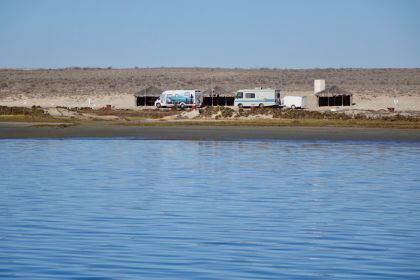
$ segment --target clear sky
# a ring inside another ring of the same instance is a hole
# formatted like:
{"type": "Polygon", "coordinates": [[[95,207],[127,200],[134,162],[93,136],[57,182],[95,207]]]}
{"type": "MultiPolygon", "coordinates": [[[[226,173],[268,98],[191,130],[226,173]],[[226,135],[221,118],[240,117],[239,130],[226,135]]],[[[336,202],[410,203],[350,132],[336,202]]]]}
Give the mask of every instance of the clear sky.
{"type": "Polygon", "coordinates": [[[229,67],[252,68],[266,67],[287,68],[366,67],[420,67],[420,1],[412,0],[207,0],[140,0],[136,1],[74,0],[63,1],[57,0],[0,0],[0,67],[30,67],[55,68],[79,66],[84,67],[196,67],[229,67]]]}

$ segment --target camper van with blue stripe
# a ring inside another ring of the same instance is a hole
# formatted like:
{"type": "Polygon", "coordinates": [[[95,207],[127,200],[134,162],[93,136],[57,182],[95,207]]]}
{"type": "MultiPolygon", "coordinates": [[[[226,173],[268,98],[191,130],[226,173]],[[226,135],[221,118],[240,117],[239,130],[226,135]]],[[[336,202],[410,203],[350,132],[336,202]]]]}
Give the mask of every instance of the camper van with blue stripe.
{"type": "Polygon", "coordinates": [[[203,97],[201,91],[197,90],[167,90],[162,93],[159,98],[155,101],[155,105],[157,108],[166,107],[172,107],[176,105],[182,108],[187,107],[194,107],[192,106],[200,107],[203,101],[203,97]]]}
{"type": "Polygon", "coordinates": [[[267,89],[259,88],[254,89],[245,89],[237,91],[235,96],[234,105],[240,108],[247,107],[257,107],[261,108],[268,107],[281,106],[280,90],[276,89],[266,88],[267,89]]]}

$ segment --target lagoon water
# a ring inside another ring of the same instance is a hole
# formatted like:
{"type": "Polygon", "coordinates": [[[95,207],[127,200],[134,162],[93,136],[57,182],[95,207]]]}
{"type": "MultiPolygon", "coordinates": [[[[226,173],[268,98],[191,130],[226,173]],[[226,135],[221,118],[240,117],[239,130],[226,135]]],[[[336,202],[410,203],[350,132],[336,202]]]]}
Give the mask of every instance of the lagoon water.
{"type": "Polygon", "coordinates": [[[15,279],[244,279],[420,279],[420,143],[255,141],[229,142],[111,140],[0,140],[0,278],[15,279]]]}

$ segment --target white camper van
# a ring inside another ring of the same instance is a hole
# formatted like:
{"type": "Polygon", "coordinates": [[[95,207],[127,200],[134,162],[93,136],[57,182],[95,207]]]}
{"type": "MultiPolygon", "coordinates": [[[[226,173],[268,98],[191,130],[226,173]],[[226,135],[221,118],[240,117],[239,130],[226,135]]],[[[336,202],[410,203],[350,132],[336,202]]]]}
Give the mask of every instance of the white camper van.
{"type": "Polygon", "coordinates": [[[201,91],[197,90],[167,90],[162,93],[158,99],[154,103],[157,108],[166,107],[171,107],[177,105],[182,108],[195,106],[200,107],[203,101],[203,97],[201,91]]]}
{"type": "Polygon", "coordinates": [[[305,96],[285,96],[282,101],[282,105],[287,108],[295,109],[298,108],[302,109],[307,107],[307,97],[305,96]]]}
{"type": "Polygon", "coordinates": [[[239,108],[246,107],[258,107],[260,108],[272,106],[277,106],[281,105],[280,94],[280,90],[267,88],[268,89],[256,88],[254,89],[245,89],[237,91],[234,102],[234,106],[238,106],[239,108]]]}

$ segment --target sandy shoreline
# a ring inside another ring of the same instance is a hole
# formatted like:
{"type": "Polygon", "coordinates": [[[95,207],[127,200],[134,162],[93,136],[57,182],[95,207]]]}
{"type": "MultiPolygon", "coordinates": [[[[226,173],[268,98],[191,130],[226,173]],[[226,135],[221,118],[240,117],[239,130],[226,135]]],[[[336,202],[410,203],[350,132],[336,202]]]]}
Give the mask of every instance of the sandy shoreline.
{"type": "Polygon", "coordinates": [[[416,129],[397,129],[363,128],[319,127],[225,127],[203,126],[160,126],[156,127],[138,126],[129,126],[103,123],[87,124],[65,127],[44,126],[34,123],[0,123],[0,139],[55,139],[78,138],[122,138],[152,140],[188,140],[211,141],[268,140],[315,140],[338,141],[399,141],[420,142],[420,130],[416,129]]]}

